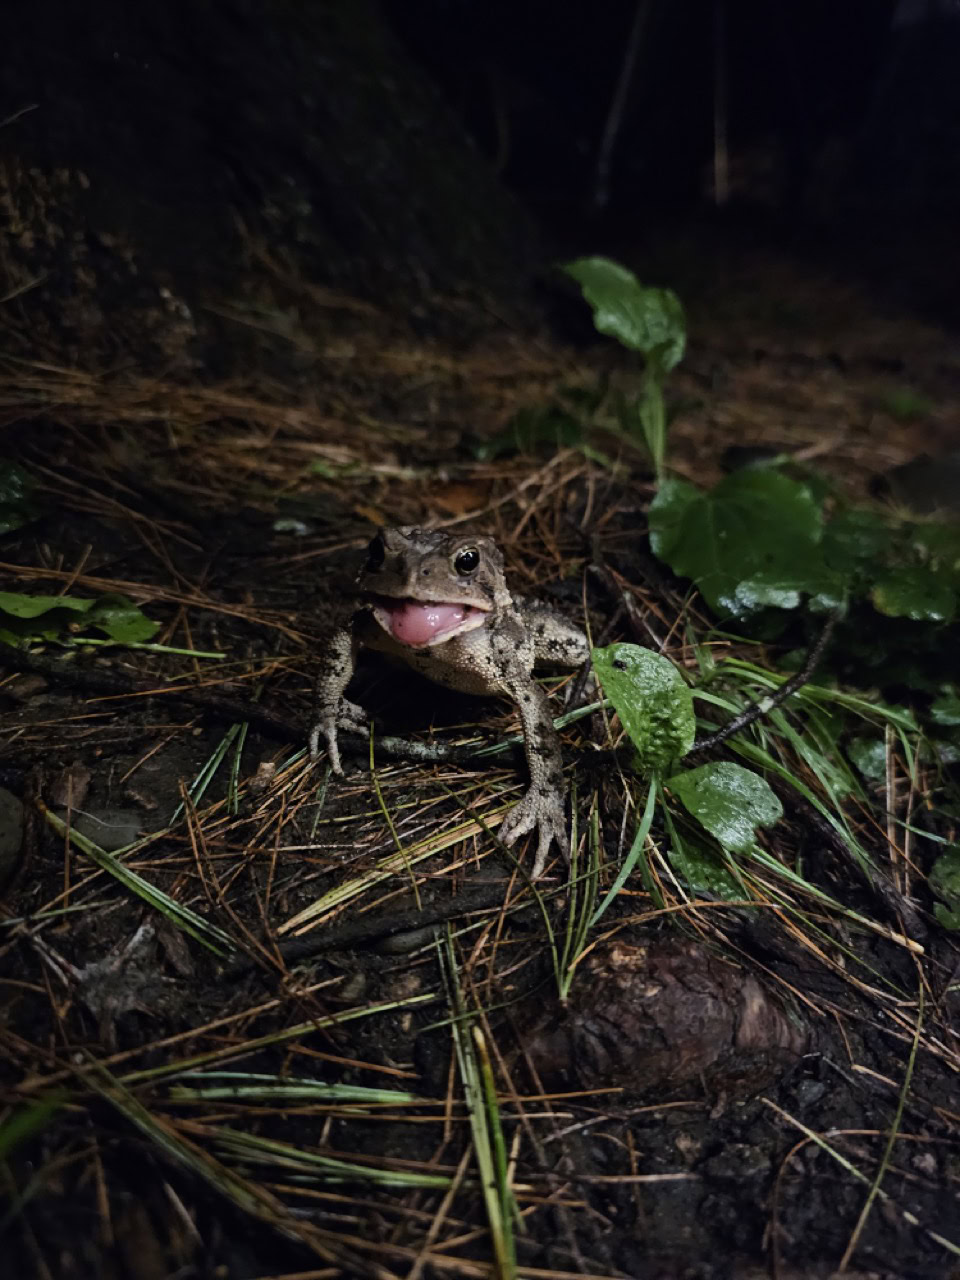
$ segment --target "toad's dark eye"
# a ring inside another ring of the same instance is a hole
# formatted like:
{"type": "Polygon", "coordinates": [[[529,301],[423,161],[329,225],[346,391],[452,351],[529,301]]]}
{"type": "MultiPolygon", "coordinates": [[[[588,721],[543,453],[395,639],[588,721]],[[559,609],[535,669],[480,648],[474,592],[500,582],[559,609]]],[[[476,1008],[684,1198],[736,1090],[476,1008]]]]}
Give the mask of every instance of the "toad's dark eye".
{"type": "Polygon", "coordinates": [[[480,553],[476,547],[465,547],[458,551],[454,558],[454,567],[457,573],[465,576],[475,571],[480,562],[480,553]]]}
{"type": "Polygon", "coordinates": [[[385,548],[383,539],[381,535],[377,535],[371,541],[368,547],[368,556],[367,569],[373,571],[380,569],[384,563],[385,555],[385,548]]]}

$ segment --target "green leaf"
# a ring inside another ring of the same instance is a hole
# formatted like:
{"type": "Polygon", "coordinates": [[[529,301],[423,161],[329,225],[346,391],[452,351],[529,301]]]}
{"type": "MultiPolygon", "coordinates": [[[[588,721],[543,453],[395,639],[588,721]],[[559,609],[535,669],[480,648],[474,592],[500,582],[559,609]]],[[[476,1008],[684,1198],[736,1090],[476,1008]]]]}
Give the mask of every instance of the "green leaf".
{"type": "Polygon", "coordinates": [[[97,602],[93,599],[82,599],[66,596],[35,596],[16,593],[0,592],[0,611],[14,617],[31,619],[55,609],[63,609],[82,613],[88,611],[97,602]]]}
{"type": "Polygon", "coordinates": [[[642,352],[661,377],[672,369],[683,357],[686,339],[686,323],[682,305],[674,291],[665,288],[643,287],[632,272],[612,260],[602,257],[588,257],[565,264],[562,269],[580,284],[585,299],[593,309],[595,326],[599,332],[612,336],[630,349],[642,352]]]}
{"type": "Polygon", "coordinates": [[[684,840],[683,847],[671,847],[667,853],[670,864],[677,876],[693,890],[704,890],[725,901],[737,900],[744,898],[744,890],[738,881],[723,865],[715,852],[692,841],[684,840]]]}
{"type": "Polygon", "coordinates": [[[664,480],[649,511],[651,548],[678,575],[693,578],[710,606],[719,614],[742,617],[768,606],[791,609],[798,607],[805,594],[816,609],[833,608],[843,599],[844,580],[825,564],[820,544],[823,530],[821,511],[806,486],[776,471],[749,469],[730,474],[707,494],[680,480],[664,480]]]}
{"type": "Polygon", "coordinates": [[[19,465],[9,460],[0,459],[0,503],[13,505],[25,503],[30,497],[35,487],[32,477],[19,465]]]}
{"type": "Polygon", "coordinates": [[[931,721],[939,726],[950,727],[960,726],[960,695],[955,687],[945,686],[940,696],[931,705],[929,713],[931,721]]]}
{"type": "Polygon", "coordinates": [[[637,413],[644,439],[654,464],[656,475],[662,479],[666,442],[666,417],[662,389],[657,379],[646,379],[644,388],[637,406],[637,413]]]}
{"type": "Polygon", "coordinates": [[[928,880],[931,891],[945,903],[952,912],[960,911],[960,847],[953,847],[942,854],[935,862],[929,873],[928,880]]]}
{"type": "Polygon", "coordinates": [[[906,617],[915,621],[944,622],[953,619],[957,602],[957,591],[951,583],[926,565],[904,565],[888,572],[879,578],[871,592],[871,600],[878,611],[890,617],[906,617]]]}
{"type": "Polygon", "coordinates": [[[823,551],[826,564],[847,578],[865,574],[872,576],[891,554],[896,539],[896,530],[886,516],[869,508],[849,508],[840,512],[829,521],[823,534],[823,551]]]}
{"type": "Polygon", "coordinates": [[[910,541],[915,552],[929,558],[940,571],[952,575],[952,580],[960,586],[960,524],[953,522],[926,521],[909,527],[910,541]]]}
{"type": "Polygon", "coordinates": [[[66,1099],[66,1094],[57,1093],[34,1102],[23,1105],[4,1119],[0,1126],[0,1163],[6,1160],[13,1150],[45,1127],[56,1111],[62,1106],[66,1099]]]}
{"type": "Polygon", "coordinates": [[[823,540],[824,558],[829,566],[859,582],[878,611],[888,616],[935,622],[949,621],[955,615],[960,581],[960,532],[953,526],[937,523],[911,524],[891,519],[882,513],[867,509],[852,508],[839,513],[828,523],[823,540]]]}
{"type": "Polygon", "coordinates": [[[0,629],[0,636],[16,645],[25,639],[52,640],[79,630],[97,629],[118,643],[130,644],[147,642],[156,632],[160,624],[148,618],[126,598],[118,595],[107,595],[97,598],[80,598],[68,596],[45,596],[0,592],[0,616],[6,615],[7,626],[0,629]],[[85,615],[82,624],[77,621],[75,615],[85,615]]]}
{"type": "Polygon", "coordinates": [[[886,774],[887,749],[882,738],[870,737],[860,737],[852,739],[846,748],[849,758],[864,777],[871,781],[882,781],[886,774]]]}
{"type": "Polygon", "coordinates": [[[665,784],[678,798],[690,814],[727,850],[737,853],[749,853],[756,846],[756,827],[772,825],[782,817],[782,806],[775,794],[763,778],[739,765],[727,762],[707,764],[671,777],[665,784]]]}
{"type": "Polygon", "coordinates": [[[145,643],[152,638],[160,627],[159,623],[146,617],[141,610],[124,597],[117,595],[108,595],[97,600],[88,617],[88,625],[103,631],[109,638],[121,644],[145,643]]]}
{"type": "Polygon", "coordinates": [[[548,447],[555,450],[565,447],[577,447],[585,440],[585,426],[570,414],[555,406],[520,410],[506,428],[491,438],[476,445],[473,452],[479,461],[489,461],[505,455],[536,452],[539,448],[548,447]]]}
{"type": "Polygon", "coordinates": [[[17,464],[8,460],[0,459],[0,535],[13,531],[36,517],[38,509],[32,499],[34,484],[32,477],[17,464]]]}
{"type": "Polygon", "coordinates": [[[960,931],[960,911],[950,911],[940,903],[934,903],[934,915],[939,924],[946,929],[953,931],[960,931]]]}
{"type": "Polygon", "coordinates": [[[637,751],[639,766],[643,772],[660,772],[669,768],[690,749],[696,736],[692,693],[679,671],[668,659],[634,644],[620,643],[592,651],[593,667],[637,751]]]}

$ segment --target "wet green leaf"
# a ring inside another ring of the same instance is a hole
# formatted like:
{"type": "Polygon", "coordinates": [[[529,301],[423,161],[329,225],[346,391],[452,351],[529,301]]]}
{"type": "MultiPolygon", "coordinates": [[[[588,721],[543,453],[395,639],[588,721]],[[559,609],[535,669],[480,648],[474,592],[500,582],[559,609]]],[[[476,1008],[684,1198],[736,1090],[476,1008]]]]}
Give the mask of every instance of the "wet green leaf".
{"type": "Polygon", "coordinates": [[[957,591],[951,583],[928,565],[904,565],[881,575],[873,587],[870,597],[876,609],[887,616],[908,618],[915,621],[946,622],[952,619],[956,611],[957,591]]]}
{"type": "Polygon", "coordinates": [[[867,508],[849,508],[840,512],[827,524],[823,537],[823,551],[825,562],[842,576],[851,577],[863,574],[872,575],[891,553],[896,534],[889,520],[877,511],[867,508]]]}
{"type": "Polygon", "coordinates": [[[96,601],[88,616],[88,624],[102,631],[110,638],[121,644],[145,643],[155,635],[160,625],[143,614],[141,610],[124,597],[117,595],[108,595],[96,601]]]}
{"type": "Polygon", "coordinates": [[[777,797],[763,778],[739,765],[727,762],[707,764],[671,777],[664,785],[677,796],[692,816],[730,852],[748,853],[755,847],[758,827],[772,825],[782,817],[782,807],[777,797]]]}
{"type": "Polygon", "coordinates": [[[726,901],[742,899],[745,891],[737,880],[722,863],[716,852],[685,839],[682,848],[673,847],[668,852],[668,859],[672,868],[680,880],[694,890],[704,890],[726,901]]]}
{"type": "Polygon", "coordinates": [[[32,498],[34,483],[30,475],[17,464],[8,460],[0,459],[0,535],[13,531],[37,517],[38,509],[32,498]]]}
{"type": "Polygon", "coordinates": [[[643,287],[632,272],[614,261],[601,257],[587,257],[565,264],[562,269],[580,284],[585,299],[594,310],[594,322],[598,331],[612,336],[630,349],[642,352],[660,375],[669,372],[683,357],[686,339],[686,323],[682,305],[675,292],[666,288],[643,287]]]}
{"type": "Polygon", "coordinates": [[[945,687],[941,694],[931,705],[929,714],[933,723],[946,727],[960,726],[960,695],[955,687],[945,687]]]}
{"type": "Polygon", "coordinates": [[[0,592],[0,617],[6,624],[0,631],[0,635],[9,643],[17,644],[25,640],[52,640],[66,634],[96,629],[118,643],[142,643],[151,639],[161,625],[148,618],[124,596],[112,595],[89,599],[67,596],[47,596],[0,592]]]}
{"type": "Polygon", "coordinates": [[[934,903],[934,915],[939,924],[943,927],[952,931],[956,931],[960,930],[960,911],[951,911],[940,903],[934,903]]]}
{"type": "Polygon", "coordinates": [[[960,848],[953,847],[938,857],[930,871],[928,881],[931,891],[944,902],[953,911],[960,910],[960,848]]]}
{"type": "Polygon", "coordinates": [[[852,739],[846,748],[851,761],[864,777],[871,781],[881,781],[885,778],[887,753],[885,744],[882,738],[872,737],[860,737],[852,739]]]}
{"type": "Polygon", "coordinates": [[[695,734],[695,720],[691,690],[676,667],[668,659],[637,645],[621,643],[592,651],[593,666],[606,694],[612,701],[628,734],[637,750],[639,766],[643,772],[660,772],[669,768],[691,748],[695,734]]]}
{"type": "Polygon", "coordinates": [[[55,609],[84,613],[90,610],[97,601],[93,599],[83,599],[66,596],[27,595],[18,593],[0,592],[0,611],[14,617],[28,619],[35,618],[55,609]]]}
{"type": "Polygon", "coordinates": [[[935,568],[949,576],[956,585],[960,586],[960,524],[953,522],[926,521],[909,526],[910,543],[916,553],[931,561],[935,568]]]}
{"type": "Polygon", "coordinates": [[[955,615],[960,581],[960,532],[955,527],[934,522],[913,524],[893,519],[881,512],[869,509],[850,508],[839,513],[828,523],[823,540],[824,559],[835,571],[850,578],[869,594],[874,607],[884,615],[938,623],[948,621],[955,615]]]}
{"type": "Polygon", "coordinates": [[[652,550],[679,575],[693,579],[712,608],[719,614],[742,617],[766,607],[797,608],[805,594],[818,609],[833,608],[843,599],[844,580],[825,564],[820,544],[823,528],[820,507],[804,485],[776,471],[751,469],[730,474],[710,492],[703,492],[683,481],[668,478],[661,486],[649,512],[652,550]]]}

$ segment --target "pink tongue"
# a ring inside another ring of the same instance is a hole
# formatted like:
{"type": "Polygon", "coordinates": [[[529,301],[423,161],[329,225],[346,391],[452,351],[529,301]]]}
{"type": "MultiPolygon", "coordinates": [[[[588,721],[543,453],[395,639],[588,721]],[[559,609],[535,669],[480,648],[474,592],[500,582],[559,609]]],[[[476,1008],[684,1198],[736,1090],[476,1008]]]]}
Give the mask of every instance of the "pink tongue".
{"type": "Polygon", "coordinates": [[[464,619],[468,606],[439,603],[423,604],[412,601],[404,601],[390,609],[390,621],[392,634],[402,643],[415,646],[426,644],[437,635],[455,627],[464,619]]]}

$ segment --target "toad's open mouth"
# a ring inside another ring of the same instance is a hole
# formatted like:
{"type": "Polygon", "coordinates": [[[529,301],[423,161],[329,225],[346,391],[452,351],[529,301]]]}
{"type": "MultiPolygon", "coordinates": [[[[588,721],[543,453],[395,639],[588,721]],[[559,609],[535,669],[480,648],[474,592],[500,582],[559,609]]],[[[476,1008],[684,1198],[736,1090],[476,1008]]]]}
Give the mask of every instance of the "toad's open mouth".
{"type": "Polygon", "coordinates": [[[440,602],[423,602],[410,599],[394,599],[380,596],[373,601],[372,610],[380,626],[402,644],[412,647],[428,647],[482,626],[486,616],[486,610],[467,604],[440,602]]]}

